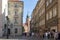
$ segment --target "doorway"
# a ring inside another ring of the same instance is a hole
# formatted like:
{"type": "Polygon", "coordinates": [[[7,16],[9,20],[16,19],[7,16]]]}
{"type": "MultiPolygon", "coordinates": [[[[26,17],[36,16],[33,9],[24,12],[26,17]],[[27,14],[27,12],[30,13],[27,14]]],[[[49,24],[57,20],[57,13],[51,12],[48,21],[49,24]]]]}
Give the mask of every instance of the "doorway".
{"type": "Polygon", "coordinates": [[[9,27],[7,31],[8,35],[10,35],[10,31],[9,27]]]}

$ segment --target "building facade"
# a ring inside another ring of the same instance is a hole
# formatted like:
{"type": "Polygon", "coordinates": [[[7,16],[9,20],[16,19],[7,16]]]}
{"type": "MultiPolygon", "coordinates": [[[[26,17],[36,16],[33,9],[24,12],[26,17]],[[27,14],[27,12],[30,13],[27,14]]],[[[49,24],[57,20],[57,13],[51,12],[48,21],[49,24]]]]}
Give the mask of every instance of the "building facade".
{"type": "Polygon", "coordinates": [[[0,0],[0,37],[2,37],[2,0],[0,0]]]}
{"type": "Polygon", "coordinates": [[[24,33],[27,33],[28,31],[27,23],[25,23],[23,24],[24,30],[23,34],[24,33]]]}
{"type": "Polygon", "coordinates": [[[4,8],[4,13],[2,15],[2,24],[3,22],[2,26],[3,30],[2,28],[3,33],[1,34],[6,35],[6,27],[5,26],[7,21],[6,20],[5,14],[6,10],[4,8]]]}
{"type": "Polygon", "coordinates": [[[12,0],[8,1],[8,17],[10,21],[10,24],[12,24],[12,28],[11,26],[9,27],[11,30],[11,35],[21,35],[22,33],[23,20],[23,1],[15,0],[12,0]]]}
{"type": "Polygon", "coordinates": [[[31,20],[29,16],[27,14],[26,21],[26,22],[28,30],[27,30],[29,34],[30,32],[30,22],[31,20]]]}
{"type": "Polygon", "coordinates": [[[46,0],[46,27],[51,31],[56,31],[57,32],[58,21],[58,17],[57,14],[58,16],[57,10],[58,12],[57,7],[58,9],[57,4],[57,0],[46,0]],[[49,7],[48,8],[48,6],[49,6],[49,7]]]}
{"type": "Polygon", "coordinates": [[[60,0],[39,0],[36,5],[36,7],[34,9],[32,13],[32,19],[31,19],[31,30],[32,30],[36,32],[37,33],[37,32],[40,32],[39,34],[41,34],[42,31],[42,34],[47,31],[55,31],[56,33],[57,31],[59,32],[60,31],[60,0]],[[36,32],[36,31],[38,31],[36,32]]]}
{"type": "Polygon", "coordinates": [[[60,18],[59,20],[60,16],[60,7],[59,3],[60,5],[60,0],[46,0],[46,26],[50,31],[54,31],[57,32],[58,31],[59,33],[60,29],[60,20],[59,22],[60,18]]]}
{"type": "Polygon", "coordinates": [[[34,32],[35,30],[37,34],[38,33],[42,35],[45,29],[45,0],[39,0],[36,5],[35,9],[33,10],[31,22],[31,28],[34,32]],[[33,30],[33,28],[34,28],[34,29],[33,30]]]}
{"type": "Polygon", "coordinates": [[[27,15],[26,19],[26,23],[23,25],[25,30],[24,32],[27,33],[28,36],[30,33],[30,24],[31,20],[29,16],[27,15]]]}

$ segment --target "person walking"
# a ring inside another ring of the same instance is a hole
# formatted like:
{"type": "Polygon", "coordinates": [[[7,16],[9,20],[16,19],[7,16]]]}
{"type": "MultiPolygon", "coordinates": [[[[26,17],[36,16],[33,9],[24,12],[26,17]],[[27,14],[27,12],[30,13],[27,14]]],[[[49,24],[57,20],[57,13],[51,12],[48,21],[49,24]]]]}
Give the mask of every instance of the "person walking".
{"type": "Polygon", "coordinates": [[[45,39],[47,40],[48,38],[48,32],[46,32],[45,35],[45,39]]]}
{"type": "Polygon", "coordinates": [[[54,40],[57,40],[58,36],[58,32],[55,32],[54,35],[54,40]]]}
{"type": "Polygon", "coordinates": [[[58,34],[58,40],[60,40],[60,31],[58,34]]]}
{"type": "Polygon", "coordinates": [[[48,32],[48,40],[50,37],[50,32],[48,32]]]}

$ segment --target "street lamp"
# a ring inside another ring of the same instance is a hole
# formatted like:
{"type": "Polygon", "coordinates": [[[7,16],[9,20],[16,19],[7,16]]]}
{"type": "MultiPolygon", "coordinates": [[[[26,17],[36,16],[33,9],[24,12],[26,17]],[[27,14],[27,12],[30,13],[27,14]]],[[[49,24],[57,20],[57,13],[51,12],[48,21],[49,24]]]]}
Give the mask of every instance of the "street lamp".
{"type": "Polygon", "coordinates": [[[7,29],[6,27],[7,35],[7,40],[9,38],[8,29],[8,27],[9,23],[8,25],[9,20],[8,16],[6,16],[7,24],[7,29]]]}

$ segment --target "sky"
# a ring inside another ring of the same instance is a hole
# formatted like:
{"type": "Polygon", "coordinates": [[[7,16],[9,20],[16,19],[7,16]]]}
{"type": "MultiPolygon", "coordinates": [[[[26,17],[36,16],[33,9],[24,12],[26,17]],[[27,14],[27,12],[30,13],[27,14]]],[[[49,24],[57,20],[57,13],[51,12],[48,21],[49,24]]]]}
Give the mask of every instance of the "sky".
{"type": "MultiPolygon", "coordinates": [[[[25,23],[27,14],[31,17],[31,14],[32,14],[33,9],[34,9],[38,0],[21,0],[24,1],[24,9],[23,9],[23,23],[25,23]]],[[[4,8],[6,10],[6,15],[7,15],[7,2],[8,0],[2,0],[2,14],[4,12],[4,8]],[[5,8],[6,8],[6,9],[5,8]]]]}
{"type": "Polygon", "coordinates": [[[2,15],[4,12],[4,8],[5,10],[6,15],[7,15],[7,11],[8,13],[7,8],[8,10],[7,6],[8,8],[7,2],[8,4],[8,0],[2,0],[2,15]]]}
{"type": "Polygon", "coordinates": [[[32,12],[35,7],[38,0],[23,0],[24,2],[24,8],[23,19],[23,23],[25,23],[27,14],[31,17],[32,12]]]}

